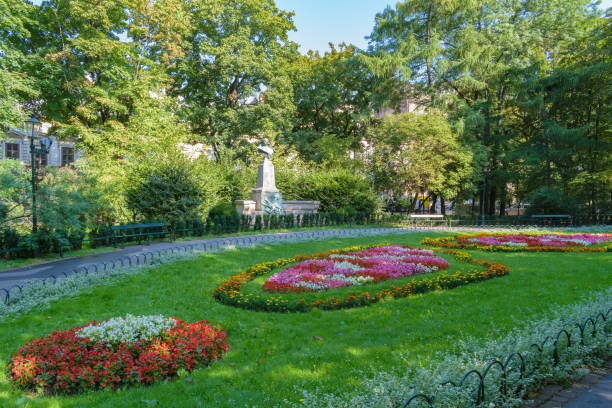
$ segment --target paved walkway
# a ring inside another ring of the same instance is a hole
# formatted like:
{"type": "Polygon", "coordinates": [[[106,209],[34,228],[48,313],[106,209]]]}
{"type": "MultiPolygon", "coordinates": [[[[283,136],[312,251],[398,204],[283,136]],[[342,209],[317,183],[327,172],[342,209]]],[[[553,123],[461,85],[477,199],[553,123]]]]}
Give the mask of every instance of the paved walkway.
{"type": "Polygon", "coordinates": [[[606,408],[612,407],[612,359],[609,359],[603,367],[594,369],[588,374],[584,376],[577,382],[565,389],[558,385],[551,385],[541,390],[537,396],[530,403],[522,405],[522,408],[606,408]]]}
{"type": "Polygon", "coordinates": [[[608,408],[612,407],[612,374],[610,374],[601,380],[590,389],[585,391],[573,400],[563,407],[565,408],[573,408],[604,407],[608,408]]]}
{"type": "Polygon", "coordinates": [[[36,279],[51,279],[60,278],[72,273],[89,272],[111,269],[117,267],[150,263],[156,257],[177,252],[204,251],[216,249],[227,246],[240,246],[259,245],[274,242],[289,242],[304,241],[337,237],[348,237],[362,235],[374,235],[386,233],[403,233],[415,231],[411,229],[395,228],[357,228],[353,229],[323,230],[313,230],[283,233],[259,234],[254,235],[217,238],[180,242],[164,242],[147,245],[132,246],[119,250],[42,263],[0,272],[0,300],[2,300],[2,289],[8,290],[29,280],[36,279]]]}

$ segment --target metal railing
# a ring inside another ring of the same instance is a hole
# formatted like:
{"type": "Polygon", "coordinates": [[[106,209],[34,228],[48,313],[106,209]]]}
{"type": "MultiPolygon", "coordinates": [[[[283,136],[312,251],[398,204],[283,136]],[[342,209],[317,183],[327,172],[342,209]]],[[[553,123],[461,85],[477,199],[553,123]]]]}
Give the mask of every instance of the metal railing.
{"type": "Polygon", "coordinates": [[[540,343],[531,344],[526,351],[510,353],[504,360],[494,359],[481,371],[474,369],[467,371],[459,382],[447,381],[440,384],[432,394],[418,393],[411,396],[402,407],[424,407],[434,408],[439,393],[447,387],[464,388],[473,387],[471,402],[475,407],[488,403],[495,403],[495,399],[506,397],[517,397],[522,395],[521,391],[524,386],[521,381],[527,376],[533,374],[538,367],[547,363],[557,366],[564,357],[563,348],[567,351],[573,344],[578,342],[583,346],[589,337],[594,339],[599,329],[605,333],[610,333],[608,322],[612,308],[610,308],[605,312],[599,312],[595,316],[589,317],[581,324],[576,322],[571,328],[562,329],[554,336],[548,336],[540,343]],[[501,377],[500,386],[487,393],[487,377],[497,370],[501,377]],[[519,379],[510,385],[508,379],[512,373],[519,379]],[[496,398],[486,398],[493,394],[496,398]]]}

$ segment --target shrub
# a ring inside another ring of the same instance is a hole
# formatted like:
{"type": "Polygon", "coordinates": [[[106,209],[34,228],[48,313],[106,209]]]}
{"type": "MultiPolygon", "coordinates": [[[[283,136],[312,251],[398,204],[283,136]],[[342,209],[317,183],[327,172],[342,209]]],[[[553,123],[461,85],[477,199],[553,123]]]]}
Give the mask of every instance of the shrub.
{"type": "Polygon", "coordinates": [[[220,202],[210,209],[209,213],[209,217],[213,218],[216,216],[222,216],[234,218],[240,218],[235,206],[229,202],[220,202]]]}
{"type": "Polygon", "coordinates": [[[277,187],[282,191],[284,200],[314,200],[320,202],[319,211],[324,212],[340,211],[346,214],[360,212],[376,212],[380,207],[380,201],[372,187],[372,182],[365,176],[355,172],[343,169],[315,169],[287,174],[279,173],[277,179],[277,187]]]}
{"type": "Polygon", "coordinates": [[[168,162],[160,162],[153,166],[146,166],[135,170],[131,177],[131,184],[126,191],[127,206],[133,211],[136,216],[145,219],[163,219],[172,220],[193,217],[198,213],[204,197],[192,164],[186,159],[178,159],[168,162]]]}

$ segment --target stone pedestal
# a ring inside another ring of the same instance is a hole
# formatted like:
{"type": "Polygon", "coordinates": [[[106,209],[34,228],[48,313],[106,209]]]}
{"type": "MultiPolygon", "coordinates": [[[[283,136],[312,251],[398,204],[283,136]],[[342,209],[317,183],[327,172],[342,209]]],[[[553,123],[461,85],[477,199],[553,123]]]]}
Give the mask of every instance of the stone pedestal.
{"type": "Polygon", "coordinates": [[[251,192],[250,200],[239,200],[235,201],[236,208],[239,214],[248,216],[263,215],[278,215],[291,214],[296,215],[316,212],[320,203],[317,201],[283,201],[281,192],[276,188],[274,167],[272,162],[268,157],[264,157],[258,167],[257,185],[251,192]]]}

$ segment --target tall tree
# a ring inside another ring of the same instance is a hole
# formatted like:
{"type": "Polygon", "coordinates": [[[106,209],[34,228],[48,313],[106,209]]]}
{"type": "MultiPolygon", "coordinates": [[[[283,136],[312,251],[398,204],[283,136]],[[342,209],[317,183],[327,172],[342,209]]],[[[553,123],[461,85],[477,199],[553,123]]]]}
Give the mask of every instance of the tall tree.
{"type": "Polygon", "coordinates": [[[184,112],[199,140],[211,144],[218,153],[224,146],[236,149],[242,144],[246,144],[245,136],[252,137],[262,134],[272,139],[278,134],[289,130],[294,110],[292,99],[292,88],[288,73],[289,64],[296,54],[296,45],[288,40],[287,32],[294,29],[292,14],[279,10],[272,0],[196,0],[189,4],[194,29],[186,38],[186,53],[174,73],[176,91],[184,99],[185,107],[184,112]]]}
{"type": "Polygon", "coordinates": [[[296,108],[296,115],[292,132],[289,136],[288,142],[293,143],[306,159],[318,161],[327,160],[339,161],[347,157],[347,151],[358,149],[360,141],[366,136],[368,127],[374,121],[371,94],[378,81],[363,64],[358,57],[359,50],[351,45],[341,44],[337,47],[330,43],[330,51],[321,56],[318,52],[309,51],[307,55],[297,59],[294,65],[294,97],[296,108]]]}
{"type": "Polygon", "coordinates": [[[507,174],[505,170],[510,164],[505,153],[511,146],[513,118],[508,116],[516,105],[513,100],[517,91],[512,82],[515,74],[535,64],[539,64],[543,74],[559,66],[562,51],[582,34],[596,15],[594,8],[588,0],[561,1],[557,0],[542,2],[508,0],[500,1],[471,1],[463,2],[430,0],[414,2],[401,2],[377,16],[377,24],[371,37],[370,57],[365,58],[376,72],[404,79],[404,89],[419,91],[424,88],[428,93],[440,97],[430,99],[430,105],[444,107],[455,126],[466,139],[473,141],[473,149],[476,153],[484,147],[490,167],[490,177],[488,214],[495,212],[495,202],[506,195],[507,174]]]}
{"type": "Polygon", "coordinates": [[[435,109],[426,114],[410,113],[386,116],[378,127],[374,129],[372,137],[373,151],[371,166],[372,167],[376,186],[389,186],[395,197],[400,197],[407,193],[415,193],[415,198],[412,202],[414,207],[417,193],[426,193],[449,199],[455,197],[458,192],[469,179],[471,173],[472,155],[470,150],[461,145],[445,117],[435,109]]]}
{"type": "Polygon", "coordinates": [[[31,21],[31,17],[34,7],[22,0],[0,0],[0,49],[0,129],[18,125],[24,118],[25,111],[32,107],[26,104],[38,96],[32,85],[33,81],[22,68],[27,57],[22,51],[28,48],[30,33],[27,28],[31,21]]]}

